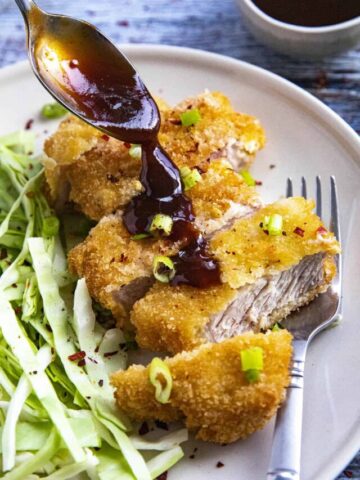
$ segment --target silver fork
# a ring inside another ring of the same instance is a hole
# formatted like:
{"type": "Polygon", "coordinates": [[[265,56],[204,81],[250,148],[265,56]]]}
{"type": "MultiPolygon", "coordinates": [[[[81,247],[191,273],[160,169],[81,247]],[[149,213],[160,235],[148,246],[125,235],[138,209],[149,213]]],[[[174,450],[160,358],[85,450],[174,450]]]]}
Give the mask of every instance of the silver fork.
{"type": "MultiPolygon", "coordinates": [[[[311,303],[288,317],[282,324],[286,328],[293,334],[293,357],[290,384],[288,388],[286,401],[278,412],[275,425],[270,464],[266,480],[300,480],[300,472],[301,441],[302,425],[303,395],[305,358],[308,345],[315,336],[340,318],[341,314],[341,255],[336,256],[337,275],[328,291],[320,295],[311,303]]],[[[331,176],[330,181],[330,192],[331,204],[330,229],[340,242],[340,230],[338,200],[335,178],[331,176]]],[[[320,177],[316,177],[316,212],[321,218],[322,212],[322,198],[320,177]]],[[[293,181],[288,177],[286,194],[287,198],[293,195],[293,181]]],[[[301,195],[307,198],[307,187],[306,180],[302,176],[301,185],[301,195]]]]}

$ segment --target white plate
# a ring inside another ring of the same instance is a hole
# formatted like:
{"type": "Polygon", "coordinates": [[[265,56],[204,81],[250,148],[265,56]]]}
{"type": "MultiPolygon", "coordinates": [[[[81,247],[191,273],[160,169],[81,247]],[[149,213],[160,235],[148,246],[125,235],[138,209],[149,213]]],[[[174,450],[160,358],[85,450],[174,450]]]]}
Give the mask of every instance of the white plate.
{"type": "MultiPolygon", "coordinates": [[[[229,96],[238,109],[255,115],[260,119],[266,130],[268,140],[266,148],[259,154],[254,168],[255,176],[264,182],[262,189],[265,200],[274,200],[283,194],[287,175],[299,180],[302,174],[312,183],[316,174],[320,174],[325,181],[331,173],[336,175],[340,193],[345,264],[344,273],[344,321],[340,326],[324,333],[314,341],[309,350],[306,369],[302,464],[302,480],[328,480],[334,478],[360,448],[360,334],[359,322],[360,302],[359,280],[360,274],[360,167],[360,142],[355,132],[327,107],[307,93],[281,78],[254,66],[221,56],[194,50],[171,47],[138,45],[123,47],[154,94],[162,96],[171,103],[206,89],[220,90],[229,96]],[[270,169],[269,164],[276,164],[276,169],[270,169]]],[[[271,447],[272,423],[246,441],[223,447],[199,443],[195,460],[187,459],[193,447],[188,449],[187,456],[169,475],[169,480],[191,479],[202,480],[259,480],[265,477],[271,447]],[[216,464],[220,459],[225,465],[217,470],[216,464]]],[[[37,120],[39,109],[48,97],[31,73],[26,62],[0,70],[0,132],[5,133],[21,128],[29,118],[35,118],[34,127],[40,132],[49,127],[37,120]]]]}

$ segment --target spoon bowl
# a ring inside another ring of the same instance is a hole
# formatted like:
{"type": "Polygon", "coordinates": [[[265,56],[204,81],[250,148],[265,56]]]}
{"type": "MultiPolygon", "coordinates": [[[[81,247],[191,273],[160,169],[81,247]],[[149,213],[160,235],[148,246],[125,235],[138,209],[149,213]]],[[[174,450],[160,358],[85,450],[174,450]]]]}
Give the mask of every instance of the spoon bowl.
{"type": "Polygon", "coordinates": [[[155,102],[134,68],[128,60],[105,36],[89,23],[61,15],[49,14],[40,9],[32,0],[16,0],[25,20],[28,33],[28,51],[32,67],[36,76],[53,97],[73,114],[107,134],[131,143],[140,143],[154,138],[160,127],[160,115],[155,102]]]}

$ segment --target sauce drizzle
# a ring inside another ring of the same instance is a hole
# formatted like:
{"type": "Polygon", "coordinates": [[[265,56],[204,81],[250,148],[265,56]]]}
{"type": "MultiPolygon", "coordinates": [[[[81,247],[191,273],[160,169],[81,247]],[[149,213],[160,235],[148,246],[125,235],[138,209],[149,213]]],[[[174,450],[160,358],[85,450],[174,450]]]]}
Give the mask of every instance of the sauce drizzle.
{"type": "Polygon", "coordinates": [[[40,27],[44,21],[40,10],[34,6],[31,12],[31,23],[38,29],[33,51],[41,77],[52,90],[60,101],[71,106],[81,118],[106,134],[123,141],[142,145],[142,165],[140,180],[145,192],[133,198],[125,208],[123,219],[125,226],[132,235],[143,233],[148,231],[154,216],[159,213],[171,216],[173,223],[170,239],[174,241],[180,240],[183,247],[178,254],[172,257],[176,270],[172,285],[186,284],[201,288],[220,283],[220,270],[217,262],[208,250],[208,244],[194,224],[195,217],[191,201],[184,193],[179,170],[159,143],[160,114],[155,101],[131,64],[102,34],[89,25],[79,22],[74,24],[65,17],[57,18],[57,29],[53,29],[51,25],[40,27]]]}

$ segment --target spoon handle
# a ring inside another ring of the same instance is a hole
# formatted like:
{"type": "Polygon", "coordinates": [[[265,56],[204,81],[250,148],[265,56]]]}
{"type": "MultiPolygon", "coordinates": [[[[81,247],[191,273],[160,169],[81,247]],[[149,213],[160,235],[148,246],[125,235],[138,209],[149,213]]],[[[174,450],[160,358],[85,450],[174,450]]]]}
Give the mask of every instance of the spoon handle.
{"type": "Polygon", "coordinates": [[[26,21],[31,8],[32,7],[35,5],[33,1],[34,0],[15,0],[16,3],[22,14],[25,19],[26,21]]]}

